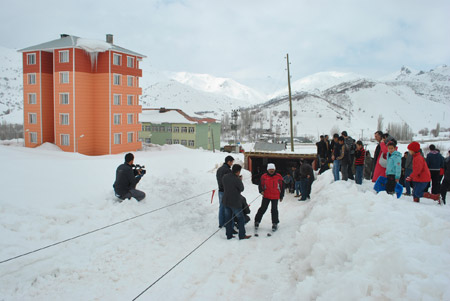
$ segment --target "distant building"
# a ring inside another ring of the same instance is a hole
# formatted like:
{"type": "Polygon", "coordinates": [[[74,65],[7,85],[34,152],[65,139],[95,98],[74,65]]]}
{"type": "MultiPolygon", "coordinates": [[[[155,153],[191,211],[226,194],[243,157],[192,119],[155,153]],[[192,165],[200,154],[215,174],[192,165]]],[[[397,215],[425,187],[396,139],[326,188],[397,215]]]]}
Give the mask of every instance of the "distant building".
{"type": "Polygon", "coordinates": [[[138,115],[142,110],[138,100],[143,91],[139,86],[139,78],[143,76],[138,64],[145,56],[113,44],[113,35],[106,35],[106,41],[93,40],[62,34],[59,39],[19,50],[23,55],[24,125],[25,146],[34,147],[46,142],[54,143],[65,151],[82,153],[88,155],[100,155],[134,151],[141,148],[141,143],[138,139],[139,130],[138,115]]]}
{"type": "Polygon", "coordinates": [[[145,143],[150,143],[162,145],[167,144],[180,144],[190,148],[201,148],[209,150],[216,149],[220,149],[220,143],[221,125],[211,118],[198,118],[189,116],[181,110],[177,109],[169,109],[161,108],[159,109],[144,109],[139,116],[139,120],[142,125],[142,130],[139,137],[145,143]]]}

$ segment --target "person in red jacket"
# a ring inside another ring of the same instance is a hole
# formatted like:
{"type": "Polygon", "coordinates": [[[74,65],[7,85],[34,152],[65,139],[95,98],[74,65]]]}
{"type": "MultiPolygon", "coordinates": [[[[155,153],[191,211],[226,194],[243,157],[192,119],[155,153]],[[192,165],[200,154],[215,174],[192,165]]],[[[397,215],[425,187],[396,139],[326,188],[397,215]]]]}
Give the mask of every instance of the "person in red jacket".
{"type": "Polygon", "coordinates": [[[259,191],[263,196],[261,206],[258,211],[255,217],[255,229],[258,228],[263,216],[266,211],[268,207],[269,203],[271,203],[272,231],[277,231],[277,226],[279,222],[278,211],[278,199],[281,202],[284,196],[283,178],[280,174],[275,172],[276,168],[274,163],[269,163],[267,167],[267,173],[263,174],[260,181],[259,187],[259,191]]]}
{"type": "Polygon", "coordinates": [[[414,202],[419,202],[421,197],[433,198],[430,193],[424,193],[424,191],[431,179],[431,175],[426,162],[420,152],[420,144],[417,142],[413,142],[408,145],[408,149],[410,154],[413,158],[413,171],[410,176],[406,178],[406,182],[407,181],[413,182],[414,186],[413,193],[414,202]]]}

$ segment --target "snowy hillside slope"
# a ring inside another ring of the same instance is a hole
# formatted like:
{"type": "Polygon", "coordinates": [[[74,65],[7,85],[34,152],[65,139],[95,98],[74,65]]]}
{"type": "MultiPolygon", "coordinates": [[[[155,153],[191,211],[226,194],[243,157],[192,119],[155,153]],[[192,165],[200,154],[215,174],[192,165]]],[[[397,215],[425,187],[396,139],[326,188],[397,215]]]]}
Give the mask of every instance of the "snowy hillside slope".
{"type": "MultiPolygon", "coordinates": [[[[421,199],[421,203],[413,203],[412,197],[402,196],[399,200],[383,192],[377,195],[370,181],[359,186],[350,181],[333,182],[331,171],[327,171],[314,182],[310,201],[300,202],[289,193],[279,205],[280,228],[272,237],[260,236],[241,241],[236,238],[228,241],[223,229],[218,231],[218,205],[217,192],[211,204],[211,191],[217,187],[215,171],[223,162],[224,154],[185,148],[179,145],[151,147],[135,153],[135,163],[147,165],[147,173],[137,186],[148,195],[141,203],[132,200],[116,203],[112,190],[116,167],[123,162],[123,155],[116,155],[91,157],[59,151],[54,146],[47,144],[34,149],[0,145],[0,158],[8,158],[1,165],[9,173],[1,173],[2,193],[0,197],[0,261],[134,217],[139,217],[31,254],[0,264],[0,297],[6,300],[132,300],[167,272],[164,277],[144,293],[138,300],[406,300],[449,300],[450,262],[450,206],[437,206],[432,200],[421,199]],[[186,255],[190,255],[169,272],[186,255]],[[51,182],[53,188],[43,190],[51,182]]],[[[247,233],[253,235],[252,224],[261,200],[257,186],[252,184],[250,172],[243,170],[244,195],[251,204],[250,223],[246,225],[247,233]]],[[[271,224],[269,210],[261,222],[261,233],[269,231],[271,224]]],[[[243,154],[236,154],[237,161],[243,159],[243,154]]]]}
{"type": "Polygon", "coordinates": [[[174,80],[168,79],[170,80],[161,81],[144,88],[141,97],[143,107],[156,108],[162,107],[171,108],[179,108],[189,114],[205,114],[210,117],[220,119],[223,112],[242,107],[247,107],[252,104],[248,101],[235,99],[222,95],[198,90],[174,80]]]}
{"type": "Polygon", "coordinates": [[[237,99],[245,101],[251,104],[255,104],[263,102],[267,100],[266,96],[258,92],[231,79],[227,78],[215,77],[208,74],[196,74],[185,72],[177,72],[170,75],[171,78],[179,82],[187,85],[199,90],[227,96],[233,99],[237,99]]]}
{"type": "Polygon", "coordinates": [[[0,46],[0,121],[4,119],[8,115],[10,122],[19,123],[23,123],[23,88],[22,65],[21,53],[18,53],[14,50],[6,48],[0,46]]]}
{"type": "MultiPolygon", "coordinates": [[[[443,66],[433,70],[414,75],[406,74],[404,69],[391,80],[378,81],[366,79],[357,79],[340,83],[322,91],[293,93],[294,136],[300,136],[306,134],[314,135],[329,134],[332,128],[337,128],[341,131],[346,130],[356,137],[363,135],[370,138],[376,129],[379,116],[382,116],[384,126],[387,127],[388,123],[400,123],[405,122],[416,132],[425,127],[434,128],[438,122],[443,127],[450,127],[450,114],[448,109],[450,105],[450,68],[443,66]]],[[[288,96],[273,99],[258,107],[251,108],[264,116],[272,116],[272,129],[278,131],[282,136],[289,134],[289,107],[288,96]]],[[[270,128],[270,119],[266,118],[263,128],[270,128]]]]}
{"type": "MultiPolygon", "coordinates": [[[[347,73],[331,71],[329,72],[319,72],[305,77],[295,81],[291,83],[291,93],[305,92],[316,93],[327,89],[343,82],[355,80],[364,78],[364,76],[353,73],[347,73]]],[[[273,94],[268,96],[269,99],[274,99],[283,97],[288,95],[288,88],[286,88],[276,92],[273,94]]]]}

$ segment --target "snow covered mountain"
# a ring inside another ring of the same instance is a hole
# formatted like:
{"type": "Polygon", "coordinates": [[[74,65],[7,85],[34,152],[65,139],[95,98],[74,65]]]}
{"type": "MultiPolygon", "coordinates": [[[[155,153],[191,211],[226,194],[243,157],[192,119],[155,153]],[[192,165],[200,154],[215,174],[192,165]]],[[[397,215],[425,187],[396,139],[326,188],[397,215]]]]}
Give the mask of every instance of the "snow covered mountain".
{"type": "Polygon", "coordinates": [[[232,79],[226,78],[215,77],[208,74],[196,74],[184,72],[179,72],[170,74],[171,78],[181,83],[188,85],[197,90],[209,92],[220,95],[224,95],[234,99],[238,99],[255,104],[263,102],[267,100],[267,97],[263,94],[255,90],[241,84],[232,79]]]}
{"type": "Polygon", "coordinates": [[[198,90],[172,79],[167,79],[143,88],[141,99],[143,107],[160,108],[158,107],[175,108],[179,108],[191,115],[199,115],[206,114],[208,116],[220,119],[223,112],[244,107],[249,107],[252,103],[248,101],[231,98],[225,95],[198,90]]]}
{"type": "MultiPolygon", "coordinates": [[[[293,89],[294,136],[311,135],[315,136],[324,133],[330,133],[331,129],[350,132],[356,137],[361,136],[370,137],[377,127],[378,119],[381,115],[385,127],[390,123],[407,123],[416,132],[425,127],[434,128],[438,122],[444,127],[450,127],[449,109],[450,101],[450,68],[444,65],[427,72],[421,71],[415,73],[403,66],[398,74],[379,80],[374,80],[358,78],[342,82],[322,90],[318,88],[308,89],[301,88],[301,92],[293,89]]],[[[255,120],[259,121],[256,126],[266,129],[270,128],[282,136],[289,135],[289,105],[287,96],[279,96],[262,105],[251,108],[255,120]]]]}
{"type": "MultiPolygon", "coordinates": [[[[291,92],[308,92],[313,93],[321,91],[346,81],[349,81],[363,78],[363,76],[353,73],[347,73],[331,71],[329,72],[321,72],[310,75],[300,79],[291,83],[291,92]]],[[[269,99],[277,98],[288,95],[288,88],[286,88],[269,95],[269,99]]]]}
{"type": "Polygon", "coordinates": [[[21,55],[14,50],[2,47],[0,47],[0,121],[7,117],[8,122],[17,123],[23,123],[23,95],[22,62],[21,55]]]}

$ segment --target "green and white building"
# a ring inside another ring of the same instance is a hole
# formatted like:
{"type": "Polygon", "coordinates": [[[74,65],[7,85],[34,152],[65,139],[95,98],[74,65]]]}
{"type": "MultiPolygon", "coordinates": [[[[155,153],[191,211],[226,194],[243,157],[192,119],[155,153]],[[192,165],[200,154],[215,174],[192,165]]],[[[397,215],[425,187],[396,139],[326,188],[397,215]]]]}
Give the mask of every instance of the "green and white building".
{"type": "Polygon", "coordinates": [[[180,144],[190,148],[201,148],[209,150],[220,149],[220,142],[221,126],[216,119],[191,117],[179,109],[168,109],[164,108],[154,109],[146,109],[144,107],[139,115],[139,121],[142,125],[142,129],[139,135],[140,140],[146,144],[157,144],[161,145],[168,144],[180,144]]]}

